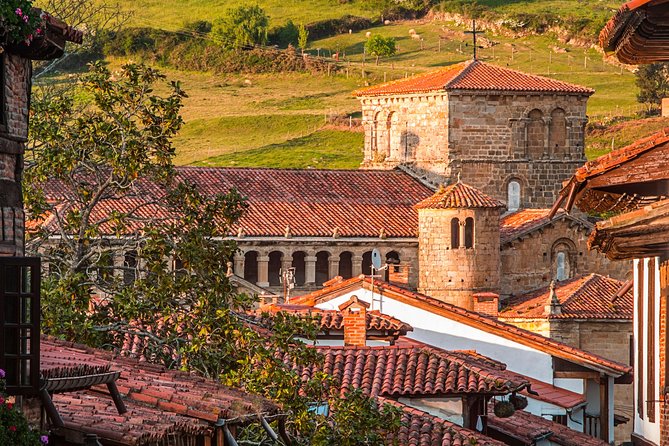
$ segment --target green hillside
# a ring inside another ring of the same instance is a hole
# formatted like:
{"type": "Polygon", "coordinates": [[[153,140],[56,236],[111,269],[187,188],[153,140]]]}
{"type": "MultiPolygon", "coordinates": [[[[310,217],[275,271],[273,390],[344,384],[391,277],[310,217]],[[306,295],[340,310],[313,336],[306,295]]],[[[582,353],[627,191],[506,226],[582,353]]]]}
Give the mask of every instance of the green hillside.
{"type": "MultiPolygon", "coordinates": [[[[448,21],[424,20],[400,21],[309,42],[307,53],[312,57],[324,57],[337,68],[330,74],[285,73],[255,74],[204,72],[177,70],[169,57],[155,59],[151,51],[108,59],[112,67],[128,60],[145,60],[158,65],[172,79],[180,80],[188,94],[183,112],[186,123],[176,142],[178,163],[212,165],[272,165],[278,167],[355,167],[362,159],[362,133],[327,128],[328,116],[344,117],[359,112],[359,103],[351,94],[355,89],[387,80],[397,79],[471,58],[470,36],[464,34],[465,27],[448,21]],[[398,53],[376,64],[362,53],[368,33],[396,38],[398,53]]],[[[607,121],[616,116],[632,116],[641,108],[637,101],[633,74],[604,62],[602,54],[593,49],[571,46],[561,42],[552,33],[513,35],[506,30],[501,36],[489,31],[484,34],[485,48],[479,50],[479,57],[487,62],[590,87],[596,90],[589,102],[588,113],[591,121],[607,121]]],[[[184,23],[199,20],[213,21],[231,7],[245,2],[241,0],[135,0],[122,0],[123,7],[134,12],[128,25],[171,30],[181,29],[184,23]]],[[[527,16],[542,17],[558,14],[571,20],[600,21],[610,16],[621,1],[542,0],[508,1],[480,0],[487,12],[515,18],[527,16]]],[[[267,11],[274,27],[290,19],[297,23],[340,17],[346,14],[374,17],[376,13],[365,6],[365,0],[261,0],[257,3],[267,11]]],[[[450,10],[459,1],[452,0],[436,6],[434,10],[450,10]]],[[[595,154],[604,150],[601,141],[592,139],[594,146],[588,152],[595,154]]],[[[206,36],[193,36],[204,45],[213,45],[206,36]]]]}

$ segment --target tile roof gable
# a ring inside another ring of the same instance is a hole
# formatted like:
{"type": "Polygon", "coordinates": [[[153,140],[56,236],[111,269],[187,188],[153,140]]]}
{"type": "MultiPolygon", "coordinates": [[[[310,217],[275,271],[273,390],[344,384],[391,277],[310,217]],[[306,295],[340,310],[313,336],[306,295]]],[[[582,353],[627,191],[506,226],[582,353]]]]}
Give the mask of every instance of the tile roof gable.
{"type": "Polygon", "coordinates": [[[359,97],[427,93],[437,93],[457,90],[472,91],[507,91],[574,94],[592,95],[594,90],[554,79],[526,73],[478,61],[469,61],[419,74],[410,78],[392,81],[356,91],[354,95],[359,97]]]}

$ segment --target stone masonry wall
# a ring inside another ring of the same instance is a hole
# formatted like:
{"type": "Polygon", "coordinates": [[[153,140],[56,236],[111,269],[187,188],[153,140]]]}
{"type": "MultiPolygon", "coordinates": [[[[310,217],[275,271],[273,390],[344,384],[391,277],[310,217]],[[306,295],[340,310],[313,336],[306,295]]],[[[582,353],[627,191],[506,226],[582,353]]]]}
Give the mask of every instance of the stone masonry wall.
{"type": "Polygon", "coordinates": [[[560,250],[565,250],[569,264],[569,273],[570,277],[592,273],[597,273],[610,276],[620,280],[626,280],[630,278],[631,266],[630,262],[621,261],[611,262],[604,256],[587,248],[588,229],[571,224],[570,220],[557,220],[540,230],[534,232],[523,238],[503,245],[501,251],[501,298],[503,299],[519,292],[525,292],[547,286],[555,276],[555,255],[560,250]]]}
{"type": "Polygon", "coordinates": [[[0,66],[3,70],[4,85],[0,85],[3,89],[0,121],[0,255],[23,255],[24,233],[24,218],[21,187],[20,183],[23,164],[23,152],[28,133],[29,102],[31,83],[31,61],[12,54],[5,53],[0,56],[0,66]]]}
{"type": "Polygon", "coordinates": [[[363,168],[393,168],[400,163],[411,162],[418,159],[437,161],[441,159],[446,160],[448,154],[443,150],[448,145],[448,125],[449,111],[447,94],[443,93],[406,96],[371,98],[362,99],[362,116],[365,132],[363,168]]]}
{"type": "Polygon", "coordinates": [[[499,209],[419,209],[419,281],[418,288],[419,292],[473,311],[473,293],[487,291],[498,292],[500,277],[499,224],[499,209]],[[474,217],[474,248],[463,248],[451,249],[451,218],[457,218],[463,222],[468,217],[474,217]]]}

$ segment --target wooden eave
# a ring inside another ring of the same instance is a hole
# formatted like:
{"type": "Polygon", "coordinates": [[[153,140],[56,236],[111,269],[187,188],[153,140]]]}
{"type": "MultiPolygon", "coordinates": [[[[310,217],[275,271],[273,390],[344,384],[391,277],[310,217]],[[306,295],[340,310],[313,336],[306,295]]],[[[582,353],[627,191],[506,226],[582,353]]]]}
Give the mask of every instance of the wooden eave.
{"type": "Polygon", "coordinates": [[[606,25],[599,35],[600,44],[605,51],[614,53],[621,62],[636,65],[669,60],[669,0],[633,0],[623,5],[613,18],[606,25]]]}
{"type": "Polygon", "coordinates": [[[609,259],[620,260],[665,255],[669,255],[669,198],[648,206],[642,209],[617,216],[597,224],[588,241],[588,246],[592,249],[596,249],[605,254],[609,259]]]}

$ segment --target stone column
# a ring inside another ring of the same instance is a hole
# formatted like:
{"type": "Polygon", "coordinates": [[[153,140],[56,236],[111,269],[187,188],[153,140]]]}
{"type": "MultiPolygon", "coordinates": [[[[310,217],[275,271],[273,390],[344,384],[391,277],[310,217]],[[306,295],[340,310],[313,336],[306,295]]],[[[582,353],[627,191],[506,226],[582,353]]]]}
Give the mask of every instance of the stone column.
{"type": "Polygon", "coordinates": [[[269,287],[268,271],[269,255],[258,255],[258,280],[257,285],[261,287],[269,287]]]}
{"type": "Polygon", "coordinates": [[[543,119],[545,131],[544,134],[545,135],[544,142],[544,148],[542,156],[543,159],[549,158],[550,152],[551,152],[551,148],[549,147],[550,141],[550,130],[551,118],[549,117],[544,117],[543,119]]]}
{"type": "Polygon", "coordinates": [[[305,258],[305,284],[315,284],[316,264],[317,259],[315,255],[306,255],[305,258]]]}
{"type": "Polygon", "coordinates": [[[234,256],[234,273],[238,276],[244,278],[245,260],[245,258],[244,254],[240,253],[236,253],[234,256]]]}
{"type": "Polygon", "coordinates": [[[339,256],[334,254],[330,256],[329,261],[329,275],[328,279],[331,279],[337,276],[339,272],[339,256]]]}
{"type": "Polygon", "coordinates": [[[460,219],[459,222],[459,248],[461,249],[465,249],[465,234],[466,220],[464,219],[460,219]]]}
{"type": "Polygon", "coordinates": [[[362,274],[362,255],[353,253],[352,258],[352,274],[354,277],[359,275],[362,274]]]}

